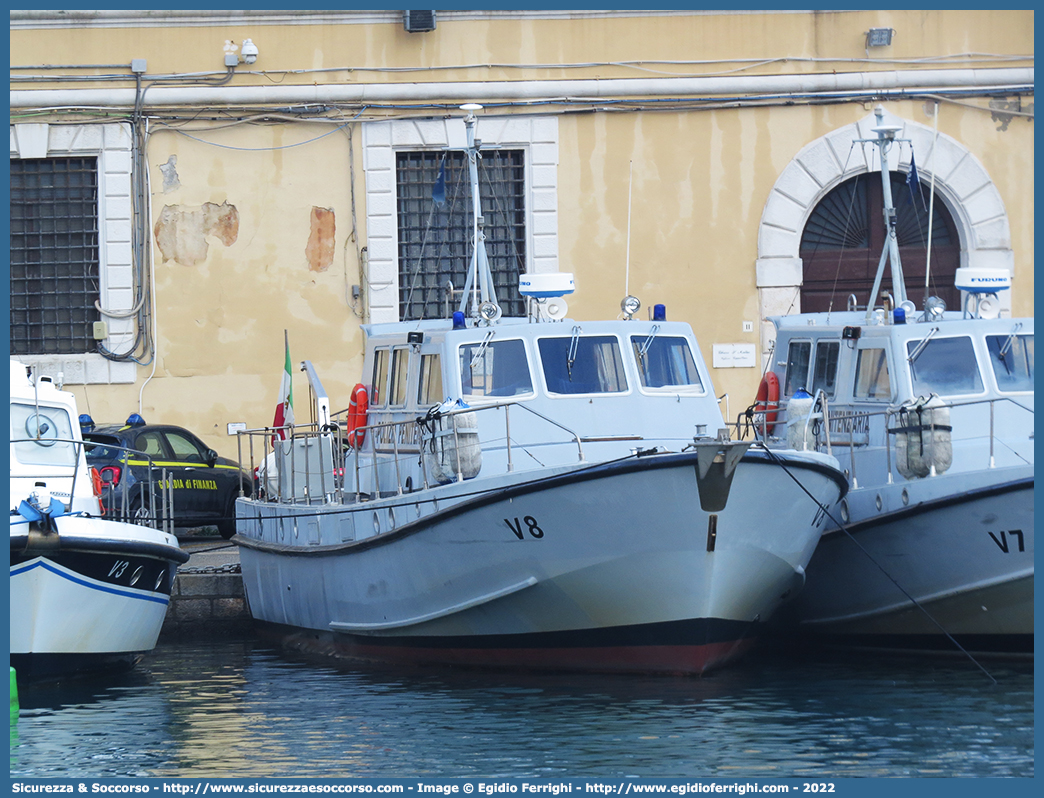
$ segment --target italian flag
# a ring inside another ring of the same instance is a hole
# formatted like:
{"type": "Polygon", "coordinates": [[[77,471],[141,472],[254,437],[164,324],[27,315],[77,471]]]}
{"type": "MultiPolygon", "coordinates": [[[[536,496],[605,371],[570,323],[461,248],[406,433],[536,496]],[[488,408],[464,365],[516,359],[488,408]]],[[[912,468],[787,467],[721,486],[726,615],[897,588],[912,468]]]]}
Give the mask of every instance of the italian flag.
{"type": "MultiPolygon", "coordinates": [[[[291,363],[288,340],[288,333],[284,330],[285,344],[285,360],[279,395],[279,402],[276,408],[273,426],[277,428],[293,425],[294,421],[291,363]]],[[[281,439],[287,439],[287,430],[280,430],[275,434],[281,439]]]]}

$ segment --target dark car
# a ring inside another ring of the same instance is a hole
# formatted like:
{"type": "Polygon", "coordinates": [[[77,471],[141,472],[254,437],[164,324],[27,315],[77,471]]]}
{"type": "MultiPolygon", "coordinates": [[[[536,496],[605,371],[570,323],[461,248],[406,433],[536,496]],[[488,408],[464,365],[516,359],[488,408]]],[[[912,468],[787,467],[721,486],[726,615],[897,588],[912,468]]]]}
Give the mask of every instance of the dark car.
{"type": "Polygon", "coordinates": [[[163,511],[165,493],[175,527],[217,526],[222,538],[231,538],[235,532],[235,499],[241,494],[251,496],[253,479],[233,461],[221,457],[187,429],[170,425],[148,424],[135,413],[126,424],[97,426],[86,415],[80,418],[88,463],[100,476],[103,506],[108,517],[140,520],[159,517],[163,511]]]}

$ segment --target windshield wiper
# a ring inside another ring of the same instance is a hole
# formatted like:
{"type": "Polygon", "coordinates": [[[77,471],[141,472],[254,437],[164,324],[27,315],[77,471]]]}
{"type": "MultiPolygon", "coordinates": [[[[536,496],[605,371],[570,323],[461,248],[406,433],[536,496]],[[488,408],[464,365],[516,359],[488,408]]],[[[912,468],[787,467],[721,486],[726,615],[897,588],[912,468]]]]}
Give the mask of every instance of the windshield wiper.
{"type": "Polygon", "coordinates": [[[639,348],[638,353],[639,360],[644,370],[645,357],[653,341],[659,330],[659,325],[654,325],[649,335],[639,348]]]}
{"type": "Polygon", "coordinates": [[[576,358],[577,354],[579,338],[582,331],[580,326],[577,325],[572,328],[572,333],[567,354],[567,373],[569,381],[571,382],[571,370],[576,358]]]}
{"type": "Polygon", "coordinates": [[[932,337],[939,332],[940,327],[933,327],[925,338],[919,342],[915,349],[910,354],[907,359],[911,365],[917,357],[918,357],[927,345],[932,337]]]}
{"type": "Polygon", "coordinates": [[[998,351],[998,359],[1003,361],[1007,353],[1011,347],[1015,339],[1017,334],[1023,325],[1022,322],[1018,322],[1004,343],[998,351]]]}
{"type": "Polygon", "coordinates": [[[470,368],[473,370],[478,362],[479,363],[495,334],[495,330],[490,330],[483,339],[470,362],[470,368]]]}
{"type": "Polygon", "coordinates": [[[1019,331],[1022,327],[1022,322],[1018,322],[1015,326],[1010,334],[998,351],[997,356],[998,360],[1004,364],[1009,375],[1012,371],[1011,365],[1006,360],[1006,355],[1010,350],[1019,331]]]}

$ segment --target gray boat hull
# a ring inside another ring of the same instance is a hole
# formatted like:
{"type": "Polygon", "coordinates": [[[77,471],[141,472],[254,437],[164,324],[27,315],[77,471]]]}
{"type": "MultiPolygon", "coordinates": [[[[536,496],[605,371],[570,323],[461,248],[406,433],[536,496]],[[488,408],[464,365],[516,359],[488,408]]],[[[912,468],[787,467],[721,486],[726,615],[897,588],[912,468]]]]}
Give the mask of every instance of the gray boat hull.
{"type": "MultiPolygon", "coordinates": [[[[805,630],[825,641],[848,645],[923,650],[957,650],[947,633],[968,650],[1032,654],[1033,644],[1033,573],[1034,569],[1033,474],[1031,466],[1020,469],[998,469],[992,482],[984,481],[984,473],[936,476],[938,496],[900,509],[861,520],[855,516],[844,529],[826,532],[809,565],[807,587],[795,606],[805,630]]],[[[899,484],[872,490],[897,492],[911,486],[899,484]]],[[[861,491],[852,491],[846,501],[857,507],[861,491]]]]}
{"type": "Polygon", "coordinates": [[[825,518],[796,480],[820,502],[830,507],[844,493],[844,477],[825,459],[809,453],[788,459],[785,471],[774,456],[748,453],[738,465],[726,507],[716,514],[701,509],[695,453],[650,455],[502,477],[498,484],[465,482],[418,494],[356,504],[295,508],[299,518],[287,520],[286,507],[240,499],[237,509],[244,582],[252,613],[264,629],[296,648],[358,659],[581,670],[704,673],[743,653],[772,614],[798,593],[825,518]]]}

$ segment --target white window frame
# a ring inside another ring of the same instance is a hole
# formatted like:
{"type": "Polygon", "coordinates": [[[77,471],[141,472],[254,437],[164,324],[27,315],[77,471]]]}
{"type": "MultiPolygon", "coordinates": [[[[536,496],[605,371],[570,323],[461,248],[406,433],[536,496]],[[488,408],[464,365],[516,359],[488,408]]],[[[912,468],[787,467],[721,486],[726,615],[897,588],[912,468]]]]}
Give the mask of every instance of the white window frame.
{"type": "MultiPolygon", "coordinates": [[[[131,132],[129,124],[119,123],[76,125],[54,125],[33,123],[10,125],[10,159],[91,156],[98,158],[99,302],[102,308],[119,313],[133,308],[134,288],[134,272],[132,251],[131,152],[131,132]]],[[[136,363],[111,361],[96,353],[62,355],[19,355],[19,360],[36,368],[38,373],[54,376],[61,372],[65,384],[118,384],[135,382],[137,371],[136,363]]],[[[102,316],[108,327],[108,336],[102,343],[108,350],[119,352],[128,349],[134,341],[134,319],[102,316]]]]}
{"type": "MultiPolygon", "coordinates": [[[[463,149],[467,146],[462,115],[451,119],[427,119],[369,122],[362,124],[366,193],[367,267],[365,292],[370,323],[396,322],[400,319],[396,175],[396,155],[397,151],[463,149]]],[[[476,129],[477,138],[500,148],[521,149],[525,152],[526,232],[527,273],[552,273],[558,271],[557,171],[558,161],[558,121],[556,117],[493,117],[479,116],[476,129]]]]}

